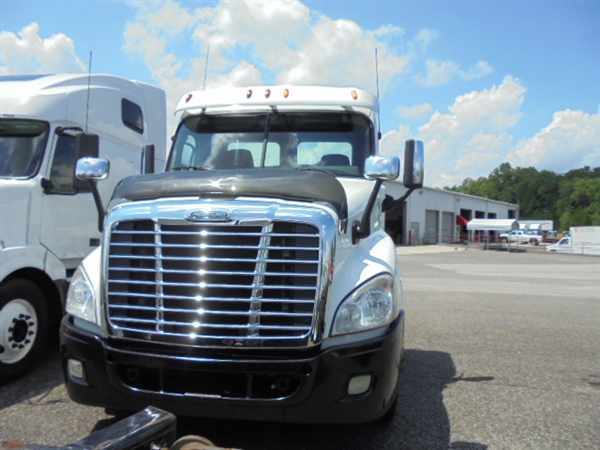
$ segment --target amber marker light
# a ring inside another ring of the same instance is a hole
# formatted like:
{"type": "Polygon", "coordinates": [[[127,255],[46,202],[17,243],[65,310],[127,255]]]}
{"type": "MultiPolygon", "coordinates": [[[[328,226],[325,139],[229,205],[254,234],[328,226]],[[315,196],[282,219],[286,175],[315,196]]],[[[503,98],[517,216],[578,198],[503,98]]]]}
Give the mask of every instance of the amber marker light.
{"type": "Polygon", "coordinates": [[[289,89],[285,88],[283,91],[283,97],[286,98],[288,97],[290,92],[289,93],[289,89]]]}

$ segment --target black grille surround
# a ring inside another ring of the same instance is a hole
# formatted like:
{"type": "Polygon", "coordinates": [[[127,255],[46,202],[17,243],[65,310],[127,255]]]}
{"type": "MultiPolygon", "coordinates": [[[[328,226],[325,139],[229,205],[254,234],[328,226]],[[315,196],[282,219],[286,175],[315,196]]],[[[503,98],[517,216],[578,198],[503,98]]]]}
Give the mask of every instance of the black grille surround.
{"type": "Polygon", "coordinates": [[[321,239],[318,228],[312,224],[284,221],[196,224],[185,221],[170,221],[137,219],[117,222],[111,226],[106,264],[106,282],[105,286],[107,317],[110,326],[118,336],[155,342],[193,346],[226,347],[305,347],[314,327],[315,309],[318,301],[321,267],[321,239]]]}

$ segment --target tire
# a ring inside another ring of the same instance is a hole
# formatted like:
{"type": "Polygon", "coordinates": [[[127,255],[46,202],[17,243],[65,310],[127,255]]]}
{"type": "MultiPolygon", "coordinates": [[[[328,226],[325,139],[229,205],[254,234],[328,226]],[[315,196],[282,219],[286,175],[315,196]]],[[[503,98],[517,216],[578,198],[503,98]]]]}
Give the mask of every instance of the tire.
{"type": "Polygon", "coordinates": [[[43,293],[37,285],[27,279],[12,279],[0,286],[0,380],[8,380],[19,376],[28,371],[43,354],[47,344],[49,327],[48,322],[49,318],[47,301],[43,293]]]}
{"type": "Polygon", "coordinates": [[[534,246],[540,245],[539,244],[539,243],[537,239],[530,239],[529,243],[534,246]]]}

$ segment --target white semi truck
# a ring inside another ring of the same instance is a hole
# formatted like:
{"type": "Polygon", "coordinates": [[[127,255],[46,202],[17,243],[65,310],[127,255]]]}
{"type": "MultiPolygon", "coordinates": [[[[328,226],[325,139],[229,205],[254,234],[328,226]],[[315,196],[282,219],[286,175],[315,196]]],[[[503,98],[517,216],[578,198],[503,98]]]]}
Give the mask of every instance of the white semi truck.
{"type": "MultiPolygon", "coordinates": [[[[260,86],[191,92],[183,97],[176,109],[181,116],[164,173],[127,178],[118,185],[107,208],[101,247],[87,256],[72,279],[61,329],[61,350],[68,394],[74,401],[124,412],[154,405],[180,415],[299,422],[362,422],[390,416],[395,410],[404,342],[406,300],[393,241],[384,230],[384,211],[396,203],[385,195],[382,182],[399,177],[400,159],[378,156],[376,98],[360,89],[307,86],[260,86]]],[[[411,190],[423,185],[423,145],[417,141],[406,141],[403,183],[411,190]]],[[[98,181],[107,175],[107,160],[86,157],[78,163],[78,178],[98,181]]]]}
{"type": "Polygon", "coordinates": [[[155,146],[156,164],[164,164],[166,139],[165,95],[162,90],[142,83],[106,75],[62,74],[58,75],[0,76],[0,378],[13,377],[25,371],[41,355],[50,338],[57,335],[69,279],[83,258],[101,242],[97,214],[88,184],[75,179],[75,162],[82,156],[109,158],[112,163],[111,175],[100,187],[100,198],[107,200],[119,179],[139,172],[142,148],[151,153],[149,145],[155,146]]]}

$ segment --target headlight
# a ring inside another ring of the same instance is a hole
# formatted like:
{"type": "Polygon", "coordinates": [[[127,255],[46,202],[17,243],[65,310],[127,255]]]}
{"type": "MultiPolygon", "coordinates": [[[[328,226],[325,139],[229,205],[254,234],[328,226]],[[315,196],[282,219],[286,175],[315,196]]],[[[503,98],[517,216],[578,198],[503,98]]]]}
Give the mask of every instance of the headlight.
{"type": "Polygon", "coordinates": [[[368,330],[386,325],[392,321],[395,316],[396,310],[393,293],[393,280],[390,275],[385,274],[376,277],[359,287],[342,302],[335,316],[332,331],[332,335],[337,335],[368,330]]]}
{"type": "Polygon", "coordinates": [[[96,323],[96,309],[95,298],[92,285],[88,279],[82,266],[80,266],[76,271],[71,281],[67,295],[66,306],[66,312],[74,316],[90,322],[96,323]]]}

